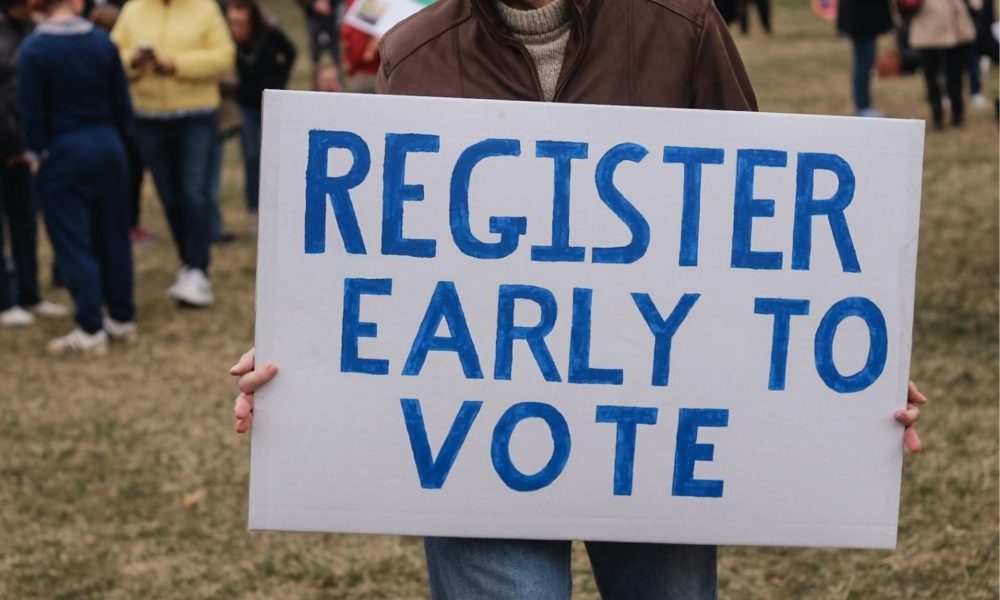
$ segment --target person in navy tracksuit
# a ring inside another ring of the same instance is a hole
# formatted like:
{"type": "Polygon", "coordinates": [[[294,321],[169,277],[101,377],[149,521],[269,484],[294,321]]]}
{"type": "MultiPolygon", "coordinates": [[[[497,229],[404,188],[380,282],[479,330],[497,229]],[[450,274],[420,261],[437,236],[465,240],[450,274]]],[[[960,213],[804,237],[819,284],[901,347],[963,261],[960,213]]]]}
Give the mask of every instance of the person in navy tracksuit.
{"type": "Polygon", "coordinates": [[[19,99],[29,153],[46,224],[59,266],[76,306],[76,330],[49,343],[49,351],[55,354],[78,352],[104,353],[108,339],[134,335],[133,271],[131,248],[128,236],[129,222],[127,161],[121,135],[130,127],[132,112],[126,80],[118,51],[106,34],[75,14],[72,3],[80,0],[42,0],[42,7],[48,18],[23,44],[19,59],[19,99]],[[102,307],[107,306],[108,318],[103,317],[102,307]]]}

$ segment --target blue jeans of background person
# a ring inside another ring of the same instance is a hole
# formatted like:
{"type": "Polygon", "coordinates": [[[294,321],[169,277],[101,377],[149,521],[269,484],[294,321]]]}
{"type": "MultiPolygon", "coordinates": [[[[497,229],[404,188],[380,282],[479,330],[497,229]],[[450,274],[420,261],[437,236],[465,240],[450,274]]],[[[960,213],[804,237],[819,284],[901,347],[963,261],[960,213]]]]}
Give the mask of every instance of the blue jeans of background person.
{"type": "Polygon", "coordinates": [[[135,138],[153,180],[164,209],[182,264],[186,267],[207,271],[210,262],[211,220],[212,205],[211,196],[213,154],[216,150],[217,138],[216,116],[214,112],[160,119],[141,118],[136,121],[135,138]]]}
{"type": "Polygon", "coordinates": [[[40,302],[37,271],[37,220],[36,207],[27,164],[11,165],[0,163],[0,311],[10,308],[12,304],[23,306],[30,306],[40,302]],[[11,283],[4,259],[4,222],[10,233],[11,256],[15,267],[15,276],[16,294],[12,294],[11,283]]]}
{"type": "MultiPolygon", "coordinates": [[[[424,539],[431,595],[436,600],[475,598],[479,600],[522,599],[568,600],[571,595],[571,541],[553,541],[455,538],[429,538],[424,539]]],[[[585,542],[601,597],[607,600],[680,599],[687,600],[709,600],[717,597],[717,547],[708,546],[600,542],[585,542]]]]}
{"type": "Polygon", "coordinates": [[[220,199],[221,186],[224,157],[224,146],[225,140],[221,135],[216,134],[214,141],[209,169],[209,198],[211,207],[210,216],[210,232],[212,241],[220,241],[223,237],[225,228],[221,210],[220,199]]]}
{"type": "Polygon", "coordinates": [[[244,179],[247,210],[252,214],[256,214],[258,210],[259,178],[260,174],[261,136],[261,109],[242,105],[240,109],[242,114],[241,146],[244,160],[244,179]]]}
{"type": "Polygon", "coordinates": [[[103,319],[102,306],[106,305],[110,317],[126,323],[134,319],[132,248],[128,234],[131,214],[128,193],[128,166],[125,149],[118,130],[110,125],[88,128],[61,135],[54,139],[37,177],[37,187],[47,229],[62,276],[76,306],[76,323],[89,334],[101,330],[103,319]]]}
{"type": "Polygon", "coordinates": [[[871,74],[874,64],[877,45],[877,37],[852,37],[854,57],[852,71],[853,94],[856,110],[861,111],[871,108],[871,74]]]}

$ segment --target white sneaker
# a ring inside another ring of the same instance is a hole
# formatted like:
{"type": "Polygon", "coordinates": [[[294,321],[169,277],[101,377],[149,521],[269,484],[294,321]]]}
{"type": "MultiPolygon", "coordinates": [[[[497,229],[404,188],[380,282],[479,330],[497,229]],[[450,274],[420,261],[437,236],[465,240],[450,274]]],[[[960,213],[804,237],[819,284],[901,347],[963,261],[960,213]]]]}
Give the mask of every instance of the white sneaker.
{"type": "Polygon", "coordinates": [[[48,353],[55,355],[78,354],[105,355],[107,351],[108,337],[104,330],[100,330],[93,334],[89,334],[77,327],[70,333],[62,337],[51,340],[47,346],[48,353]]]}
{"type": "Polygon", "coordinates": [[[137,325],[133,322],[123,322],[117,321],[109,317],[105,316],[103,322],[103,329],[112,341],[123,341],[130,342],[134,341],[137,336],[137,325]]]}
{"type": "Polygon", "coordinates": [[[32,325],[35,321],[34,315],[30,312],[19,306],[15,306],[0,312],[0,326],[9,327],[23,327],[32,325]]]}
{"type": "Polygon", "coordinates": [[[37,316],[47,318],[63,318],[69,316],[69,309],[64,305],[43,300],[36,304],[26,308],[37,316]]]}
{"type": "Polygon", "coordinates": [[[184,280],[188,269],[185,267],[179,271],[174,283],[168,290],[168,294],[172,297],[174,293],[174,290],[179,288],[184,280]]]}
{"type": "Polygon", "coordinates": [[[184,304],[196,307],[205,307],[214,303],[214,296],[209,280],[203,271],[199,269],[186,269],[181,275],[176,283],[168,292],[171,297],[184,304]]]}
{"type": "Polygon", "coordinates": [[[981,93],[971,95],[969,104],[975,109],[984,109],[990,107],[990,101],[981,93]]]}

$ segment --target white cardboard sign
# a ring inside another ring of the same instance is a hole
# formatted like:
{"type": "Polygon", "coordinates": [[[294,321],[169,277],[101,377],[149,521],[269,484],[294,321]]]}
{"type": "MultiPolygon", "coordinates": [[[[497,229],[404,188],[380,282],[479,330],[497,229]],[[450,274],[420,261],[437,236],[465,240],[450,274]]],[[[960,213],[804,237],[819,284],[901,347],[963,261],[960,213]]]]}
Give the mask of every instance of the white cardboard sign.
{"type": "Polygon", "coordinates": [[[916,121],[622,107],[267,91],[265,100],[256,333],[257,361],[278,363],[280,375],[257,395],[250,476],[249,528],[453,536],[892,548],[896,539],[903,432],[891,415],[905,404],[909,365],[924,125],[916,121]]]}

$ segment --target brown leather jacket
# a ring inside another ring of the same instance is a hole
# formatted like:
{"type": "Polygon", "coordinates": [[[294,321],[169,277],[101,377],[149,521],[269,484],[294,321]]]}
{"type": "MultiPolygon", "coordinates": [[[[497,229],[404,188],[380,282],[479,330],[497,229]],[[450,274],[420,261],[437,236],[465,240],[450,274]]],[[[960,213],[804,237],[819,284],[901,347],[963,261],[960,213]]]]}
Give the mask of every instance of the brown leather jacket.
{"type": "MultiPolygon", "coordinates": [[[[727,28],[711,0],[573,0],[573,25],[555,95],[556,102],[737,110],[757,110],[757,102],[744,66],[727,28]]],[[[533,63],[525,48],[512,37],[497,13],[492,0],[442,0],[395,26],[380,43],[382,63],[377,82],[378,93],[513,100],[542,100],[542,92],[533,63]]]]}

